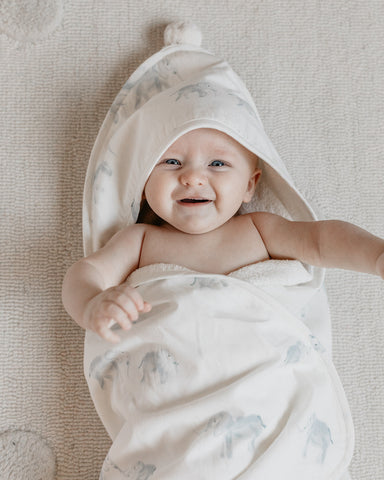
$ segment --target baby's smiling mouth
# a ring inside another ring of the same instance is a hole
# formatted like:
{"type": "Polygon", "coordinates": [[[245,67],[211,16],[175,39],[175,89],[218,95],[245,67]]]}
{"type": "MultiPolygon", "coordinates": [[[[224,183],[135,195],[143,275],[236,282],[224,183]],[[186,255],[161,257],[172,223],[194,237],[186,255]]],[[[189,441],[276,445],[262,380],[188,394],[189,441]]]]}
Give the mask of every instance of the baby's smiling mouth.
{"type": "Polygon", "coordinates": [[[184,203],[191,204],[202,203],[206,203],[211,202],[211,200],[202,198],[187,198],[179,200],[179,202],[184,203]]]}

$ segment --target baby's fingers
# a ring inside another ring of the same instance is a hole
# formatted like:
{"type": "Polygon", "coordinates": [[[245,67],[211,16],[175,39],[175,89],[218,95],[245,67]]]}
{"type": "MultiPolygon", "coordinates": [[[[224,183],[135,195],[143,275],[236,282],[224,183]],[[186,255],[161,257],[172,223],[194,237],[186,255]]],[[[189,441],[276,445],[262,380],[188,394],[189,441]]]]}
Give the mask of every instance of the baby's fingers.
{"type": "MultiPolygon", "coordinates": [[[[122,284],[118,289],[119,293],[127,299],[131,300],[136,308],[138,312],[150,312],[151,307],[148,303],[144,301],[140,293],[134,288],[126,284],[122,284]]],[[[119,301],[117,303],[121,304],[119,301]]]]}
{"type": "Polygon", "coordinates": [[[131,328],[131,323],[127,317],[126,313],[118,306],[110,302],[104,302],[103,306],[92,319],[90,329],[104,339],[113,343],[118,343],[120,339],[119,335],[118,335],[110,329],[114,323],[118,323],[125,331],[131,328]]]}
{"type": "Polygon", "coordinates": [[[145,313],[149,313],[147,312],[151,311],[152,307],[150,304],[144,301],[143,309],[142,312],[145,313]]]}
{"type": "Polygon", "coordinates": [[[108,302],[106,307],[103,313],[103,320],[109,320],[108,326],[111,326],[112,321],[119,324],[125,331],[131,328],[131,323],[138,315],[136,310],[134,306],[131,301],[131,305],[126,304],[127,310],[121,305],[113,302],[108,302]]]}

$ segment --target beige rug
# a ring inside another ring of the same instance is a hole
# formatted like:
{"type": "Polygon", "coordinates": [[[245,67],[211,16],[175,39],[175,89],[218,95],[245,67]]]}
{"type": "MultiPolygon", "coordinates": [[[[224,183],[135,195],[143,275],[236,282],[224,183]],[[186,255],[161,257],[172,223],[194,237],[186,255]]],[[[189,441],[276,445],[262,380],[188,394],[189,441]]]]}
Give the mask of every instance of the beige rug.
{"type": "MultiPolygon", "coordinates": [[[[94,410],[82,373],[83,332],[70,320],[62,308],[60,294],[62,278],[67,268],[82,255],[81,210],[83,182],[90,150],[107,109],[132,70],[162,46],[162,30],[169,21],[188,19],[195,21],[204,33],[203,46],[226,58],[246,82],[255,99],[266,128],[298,186],[324,218],[341,218],[358,224],[384,237],[384,3],[380,0],[255,0],[251,1],[177,0],[81,0],[4,0],[0,2],[0,129],[1,133],[0,244],[1,265],[0,434],[0,480],[96,480],[110,442],[94,410]]],[[[382,480],[384,476],[383,446],[384,442],[384,283],[376,277],[334,270],[328,274],[327,283],[333,317],[334,359],[351,405],[356,429],[356,448],[351,470],[354,480],[382,480]]]]}

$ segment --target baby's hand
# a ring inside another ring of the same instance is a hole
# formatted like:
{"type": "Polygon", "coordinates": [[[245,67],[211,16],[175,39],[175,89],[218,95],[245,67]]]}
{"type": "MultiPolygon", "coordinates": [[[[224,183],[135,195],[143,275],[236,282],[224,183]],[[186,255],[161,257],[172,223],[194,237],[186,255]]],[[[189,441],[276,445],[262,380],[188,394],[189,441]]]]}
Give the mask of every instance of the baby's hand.
{"type": "Polygon", "coordinates": [[[145,313],[151,311],[151,306],[143,300],[140,294],[136,289],[125,284],[107,289],[94,297],[88,303],[84,312],[84,324],[85,328],[93,331],[106,340],[117,344],[120,340],[119,336],[111,331],[110,327],[115,322],[120,325],[122,329],[127,330],[131,328],[133,322],[137,320],[140,312],[145,313]]]}

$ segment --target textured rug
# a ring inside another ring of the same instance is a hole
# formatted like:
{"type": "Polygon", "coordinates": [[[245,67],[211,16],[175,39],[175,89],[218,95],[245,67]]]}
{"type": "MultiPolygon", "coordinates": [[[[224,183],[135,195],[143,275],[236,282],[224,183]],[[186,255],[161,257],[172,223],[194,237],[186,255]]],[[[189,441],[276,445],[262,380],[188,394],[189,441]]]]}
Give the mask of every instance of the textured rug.
{"type": "MultiPolygon", "coordinates": [[[[171,21],[189,19],[201,26],[204,47],[226,58],[244,79],[253,94],[267,130],[297,184],[322,217],[346,219],[384,237],[383,189],[384,171],[384,3],[380,0],[309,0],[205,1],[169,0],[82,0],[1,0],[0,5],[0,129],[1,133],[0,244],[0,310],[2,331],[0,343],[0,480],[96,480],[110,443],[92,405],[82,373],[83,332],[68,318],[61,304],[61,282],[66,269],[82,255],[81,210],[83,183],[90,151],[107,109],[132,70],[161,47],[164,26],[171,21]]],[[[334,359],[350,403],[356,430],[356,449],[350,473],[355,480],[381,480],[384,476],[383,452],[384,438],[384,311],[383,282],[376,277],[333,269],[326,277],[333,319],[334,359]]]]}

